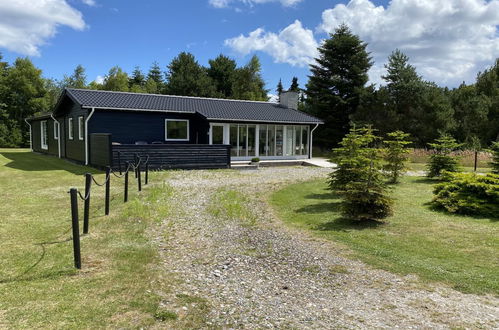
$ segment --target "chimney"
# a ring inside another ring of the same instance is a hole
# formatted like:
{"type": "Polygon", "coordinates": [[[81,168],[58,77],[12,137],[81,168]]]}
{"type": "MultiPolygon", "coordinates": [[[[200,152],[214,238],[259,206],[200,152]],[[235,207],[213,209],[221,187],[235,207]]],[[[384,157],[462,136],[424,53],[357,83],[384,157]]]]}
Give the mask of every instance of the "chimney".
{"type": "Polygon", "coordinates": [[[281,106],[289,108],[296,110],[298,110],[298,99],[299,97],[298,92],[290,91],[283,91],[280,96],[280,102],[279,102],[281,106]]]}

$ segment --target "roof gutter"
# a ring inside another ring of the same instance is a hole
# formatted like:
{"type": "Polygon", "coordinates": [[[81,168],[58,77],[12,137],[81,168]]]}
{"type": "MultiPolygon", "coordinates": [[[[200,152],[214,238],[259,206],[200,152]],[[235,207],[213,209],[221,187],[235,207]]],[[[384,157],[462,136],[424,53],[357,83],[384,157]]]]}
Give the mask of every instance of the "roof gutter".
{"type": "Polygon", "coordinates": [[[58,124],[58,154],[58,158],[61,158],[61,144],[60,139],[61,141],[60,128],[60,122],[56,120],[52,113],[51,115],[50,113],[50,117],[58,124]]]}
{"type": "Polygon", "coordinates": [[[91,111],[88,117],[86,118],[85,123],[85,165],[88,165],[89,163],[89,144],[88,127],[88,123],[95,111],[95,108],[91,108],[91,111]]]}
{"type": "Polygon", "coordinates": [[[33,151],[32,142],[32,127],[28,120],[25,118],[24,120],[27,124],[29,126],[30,140],[30,150],[33,151]]]}
{"type": "Polygon", "coordinates": [[[309,157],[311,160],[312,156],[312,149],[313,137],[313,133],[316,128],[320,125],[318,124],[316,124],[314,128],[311,130],[310,135],[309,153],[309,157]]]}

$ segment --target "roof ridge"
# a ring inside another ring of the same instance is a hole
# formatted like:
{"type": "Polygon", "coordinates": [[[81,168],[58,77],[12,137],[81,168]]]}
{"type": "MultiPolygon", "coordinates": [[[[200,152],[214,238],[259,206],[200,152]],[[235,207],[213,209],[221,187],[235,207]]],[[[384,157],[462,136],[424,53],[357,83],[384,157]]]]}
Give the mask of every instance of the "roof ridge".
{"type": "Polygon", "coordinates": [[[126,92],[120,91],[116,91],[98,90],[92,89],[70,88],[64,88],[69,91],[77,90],[78,91],[90,91],[94,92],[113,93],[120,94],[141,95],[145,95],[163,97],[172,97],[181,98],[194,99],[209,100],[228,101],[235,102],[252,103],[275,104],[280,105],[277,103],[266,101],[243,100],[231,99],[216,98],[204,97],[184,96],[176,95],[162,94],[142,93],[126,92]]]}

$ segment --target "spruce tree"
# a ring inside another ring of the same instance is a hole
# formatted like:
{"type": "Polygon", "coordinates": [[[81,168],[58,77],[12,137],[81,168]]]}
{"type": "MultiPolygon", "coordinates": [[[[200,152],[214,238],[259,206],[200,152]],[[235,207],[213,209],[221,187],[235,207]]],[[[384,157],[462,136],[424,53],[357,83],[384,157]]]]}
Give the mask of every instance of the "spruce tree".
{"type": "Polygon", "coordinates": [[[134,92],[138,92],[145,91],[145,86],[146,80],[144,75],[138,66],[136,66],[129,80],[129,86],[130,90],[134,92]]]}
{"type": "Polygon", "coordinates": [[[156,61],[154,61],[148,73],[146,84],[149,86],[146,88],[148,93],[155,93],[159,94],[163,92],[164,92],[164,87],[165,83],[163,79],[163,75],[161,71],[160,67],[156,61]]]}
{"type": "Polygon", "coordinates": [[[350,131],[340,143],[340,147],[333,149],[333,160],[338,166],[336,170],[330,174],[330,189],[340,194],[342,198],[341,206],[343,215],[348,218],[356,221],[375,220],[382,220],[392,214],[392,200],[387,195],[387,191],[386,186],[382,179],[380,150],[376,147],[376,143],[379,138],[375,136],[372,128],[368,127],[358,129],[353,127],[350,131]]]}
{"type": "Polygon", "coordinates": [[[279,101],[280,101],[281,93],[282,95],[283,89],[282,80],[280,79],[277,86],[276,90],[279,101]]]}
{"type": "Polygon", "coordinates": [[[492,160],[490,164],[492,168],[492,173],[497,174],[499,174],[499,142],[493,142],[490,150],[492,154],[492,160]]]}
{"type": "Polygon", "coordinates": [[[350,118],[358,109],[363,91],[368,80],[368,71],[372,65],[370,56],[366,49],[367,44],[361,41],[358,36],[354,35],[346,25],[340,25],[319,48],[319,57],[315,59],[316,63],[311,65],[311,73],[306,88],[308,108],[311,113],[324,121],[324,125],[319,126],[313,140],[322,146],[329,147],[337,145],[348,132],[350,118]]]}
{"type": "Polygon", "coordinates": [[[297,77],[293,77],[292,80],[291,87],[290,85],[289,91],[298,92],[300,91],[298,80],[298,78],[297,77]]]}
{"type": "Polygon", "coordinates": [[[407,145],[411,143],[408,139],[410,135],[401,131],[396,131],[394,132],[388,133],[388,138],[383,141],[385,146],[384,151],[384,158],[385,164],[383,165],[383,169],[388,177],[390,183],[398,183],[399,178],[406,169],[405,163],[409,160],[407,155],[409,152],[407,145]]]}
{"type": "Polygon", "coordinates": [[[438,177],[442,175],[443,171],[452,172],[456,172],[459,170],[458,159],[450,154],[457,149],[462,146],[451,136],[447,134],[441,134],[441,136],[436,139],[434,143],[429,143],[429,145],[433,150],[434,153],[430,156],[429,162],[427,165],[427,169],[428,171],[427,176],[431,178],[434,177],[438,177]]]}
{"type": "Polygon", "coordinates": [[[255,54],[244,67],[238,68],[236,70],[235,80],[233,86],[234,99],[262,101],[267,101],[268,97],[267,95],[268,91],[265,87],[265,83],[261,75],[261,65],[259,59],[255,54]]]}

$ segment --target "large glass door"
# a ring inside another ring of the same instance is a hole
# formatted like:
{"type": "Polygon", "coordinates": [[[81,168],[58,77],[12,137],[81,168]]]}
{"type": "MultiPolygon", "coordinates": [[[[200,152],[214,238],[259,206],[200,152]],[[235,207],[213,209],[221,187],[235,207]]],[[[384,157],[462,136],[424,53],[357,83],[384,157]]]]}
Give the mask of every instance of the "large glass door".
{"type": "Polygon", "coordinates": [[[222,125],[212,125],[211,136],[211,144],[224,144],[225,139],[224,136],[224,126],[222,125]]]}

